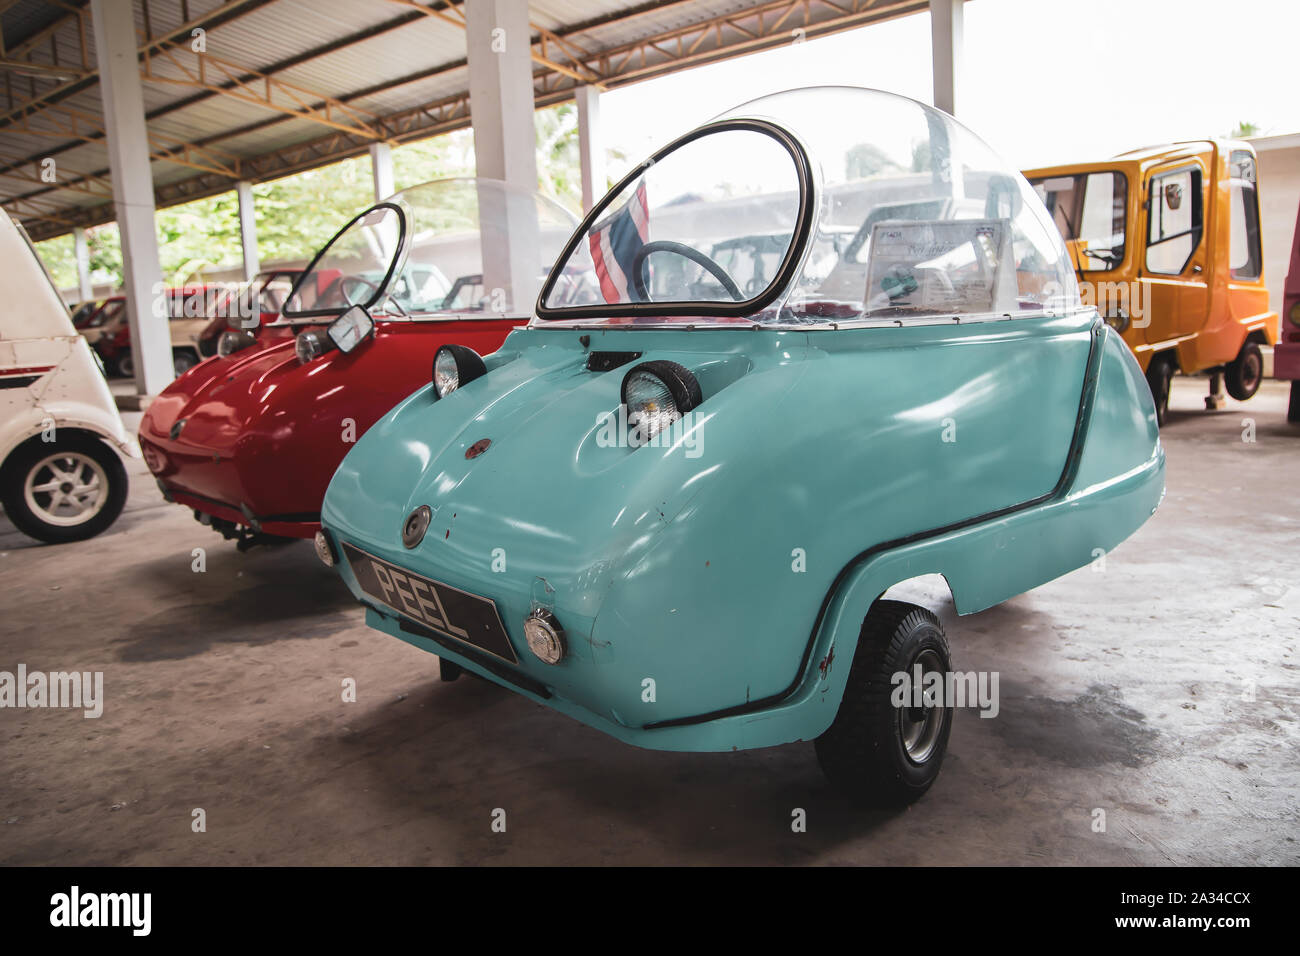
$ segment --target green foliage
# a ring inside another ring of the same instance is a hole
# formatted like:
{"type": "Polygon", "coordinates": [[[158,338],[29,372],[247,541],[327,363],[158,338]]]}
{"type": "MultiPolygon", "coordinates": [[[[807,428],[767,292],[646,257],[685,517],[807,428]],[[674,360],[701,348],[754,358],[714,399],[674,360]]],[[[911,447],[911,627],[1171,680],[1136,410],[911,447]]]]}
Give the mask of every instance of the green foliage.
{"type": "MultiPolygon", "coordinates": [[[[259,257],[262,262],[308,259],[374,197],[370,158],[364,155],[253,186],[259,257]]],[[[157,211],[155,219],[158,235],[160,265],[164,282],[175,284],[201,280],[204,272],[241,262],[237,193],[232,191],[157,211]]],[[[539,191],[575,211],[580,207],[580,167],[576,107],[567,103],[535,113],[539,191]]],[[[476,175],[472,131],[465,129],[393,148],[395,188],[401,189],[436,179],[476,175]]],[[[87,230],[93,282],[121,284],[122,260],[117,227],[112,223],[87,230]]],[[[37,244],[37,249],[61,289],[77,286],[73,238],[70,234],[37,244]]]]}
{"type": "Polygon", "coordinates": [[[1237,139],[1258,136],[1261,132],[1261,128],[1258,124],[1247,121],[1239,121],[1233,131],[1229,134],[1229,138],[1237,139]]]}

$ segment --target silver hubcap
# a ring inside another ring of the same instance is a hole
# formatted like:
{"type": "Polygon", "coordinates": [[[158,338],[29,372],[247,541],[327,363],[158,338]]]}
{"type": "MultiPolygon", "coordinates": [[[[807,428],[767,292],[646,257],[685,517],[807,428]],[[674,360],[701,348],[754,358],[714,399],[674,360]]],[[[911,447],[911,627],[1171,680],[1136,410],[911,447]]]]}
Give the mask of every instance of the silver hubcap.
{"type": "MultiPolygon", "coordinates": [[[[903,707],[898,710],[898,729],[904,749],[910,761],[916,764],[925,763],[933,754],[949,713],[944,706],[945,701],[940,700],[935,706],[924,704],[918,707],[903,707]]],[[[920,665],[923,675],[938,673],[941,679],[944,673],[942,660],[937,653],[930,649],[921,653],[907,670],[910,674],[916,665],[920,665]]]]}
{"type": "Polygon", "coordinates": [[[109,486],[108,478],[102,466],[91,457],[77,452],[54,453],[40,461],[28,472],[24,485],[24,497],[26,505],[34,515],[47,524],[64,527],[80,525],[99,513],[108,498],[109,486]]]}

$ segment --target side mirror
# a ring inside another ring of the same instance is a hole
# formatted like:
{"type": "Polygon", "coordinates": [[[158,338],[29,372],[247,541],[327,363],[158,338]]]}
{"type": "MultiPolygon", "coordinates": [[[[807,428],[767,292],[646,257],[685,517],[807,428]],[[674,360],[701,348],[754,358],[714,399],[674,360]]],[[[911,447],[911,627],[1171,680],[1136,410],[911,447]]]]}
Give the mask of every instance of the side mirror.
{"type": "Polygon", "coordinates": [[[348,309],[327,328],[328,336],[337,348],[345,354],[353,350],[374,331],[374,320],[363,306],[355,305],[348,309]]]}

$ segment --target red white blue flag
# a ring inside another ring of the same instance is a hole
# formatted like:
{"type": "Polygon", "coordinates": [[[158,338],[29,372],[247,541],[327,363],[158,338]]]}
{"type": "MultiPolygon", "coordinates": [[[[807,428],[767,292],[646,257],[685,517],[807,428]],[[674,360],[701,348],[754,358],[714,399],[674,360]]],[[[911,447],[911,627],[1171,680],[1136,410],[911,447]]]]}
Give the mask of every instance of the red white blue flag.
{"type": "Polygon", "coordinates": [[[624,303],[633,301],[630,282],[636,256],[648,239],[649,225],[646,185],[643,179],[628,203],[593,229],[588,238],[591,254],[603,297],[607,303],[624,303]]]}

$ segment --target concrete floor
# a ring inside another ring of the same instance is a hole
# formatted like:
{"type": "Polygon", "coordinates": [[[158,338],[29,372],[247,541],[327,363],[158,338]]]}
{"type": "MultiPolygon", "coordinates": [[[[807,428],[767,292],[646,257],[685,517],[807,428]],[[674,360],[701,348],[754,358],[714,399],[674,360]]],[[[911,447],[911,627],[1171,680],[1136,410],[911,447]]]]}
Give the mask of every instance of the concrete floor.
{"type": "Polygon", "coordinates": [[[1279,864],[1300,862],[1300,726],[1297,721],[1300,662],[1300,427],[1284,424],[1285,386],[1270,381],[1254,400],[1212,414],[1200,410],[1205,381],[1178,379],[1166,433],[1169,495],[1153,520],[1108,558],[1104,573],[1084,569],[996,608],[962,619],[940,605],[958,669],[1001,672],[1001,714],[994,720],[959,711],[942,777],[925,799],[903,813],[860,812],[845,804],[823,781],[810,745],[719,755],[639,751],[482,681],[438,682],[436,659],[362,626],[360,609],[306,543],[243,554],[161,498],[138,461],[127,512],[107,534],[76,546],[37,546],[0,519],[0,670],[103,670],[107,702],[100,720],[58,710],[0,710],[0,862],[12,864],[865,863],[1279,864]],[[341,680],[356,678],[360,701],[342,703],[341,680]],[[790,832],[793,809],[807,810],[807,833],[790,832]],[[1257,442],[1241,441],[1244,417],[1256,420],[1257,442]],[[191,832],[193,809],[206,811],[206,833],[191,832]],[[207,572],[190,570],[197,547],[206,548],[207,572]],[[506,810],[506,833],[490,829],[495,808],[506,810]],[[1097,807],[1106,811],[1105,833],[1091,828],[1097,807]],[[1256,681],[1256,700],[1242,700],[1246,680],[1256,681]]]}

